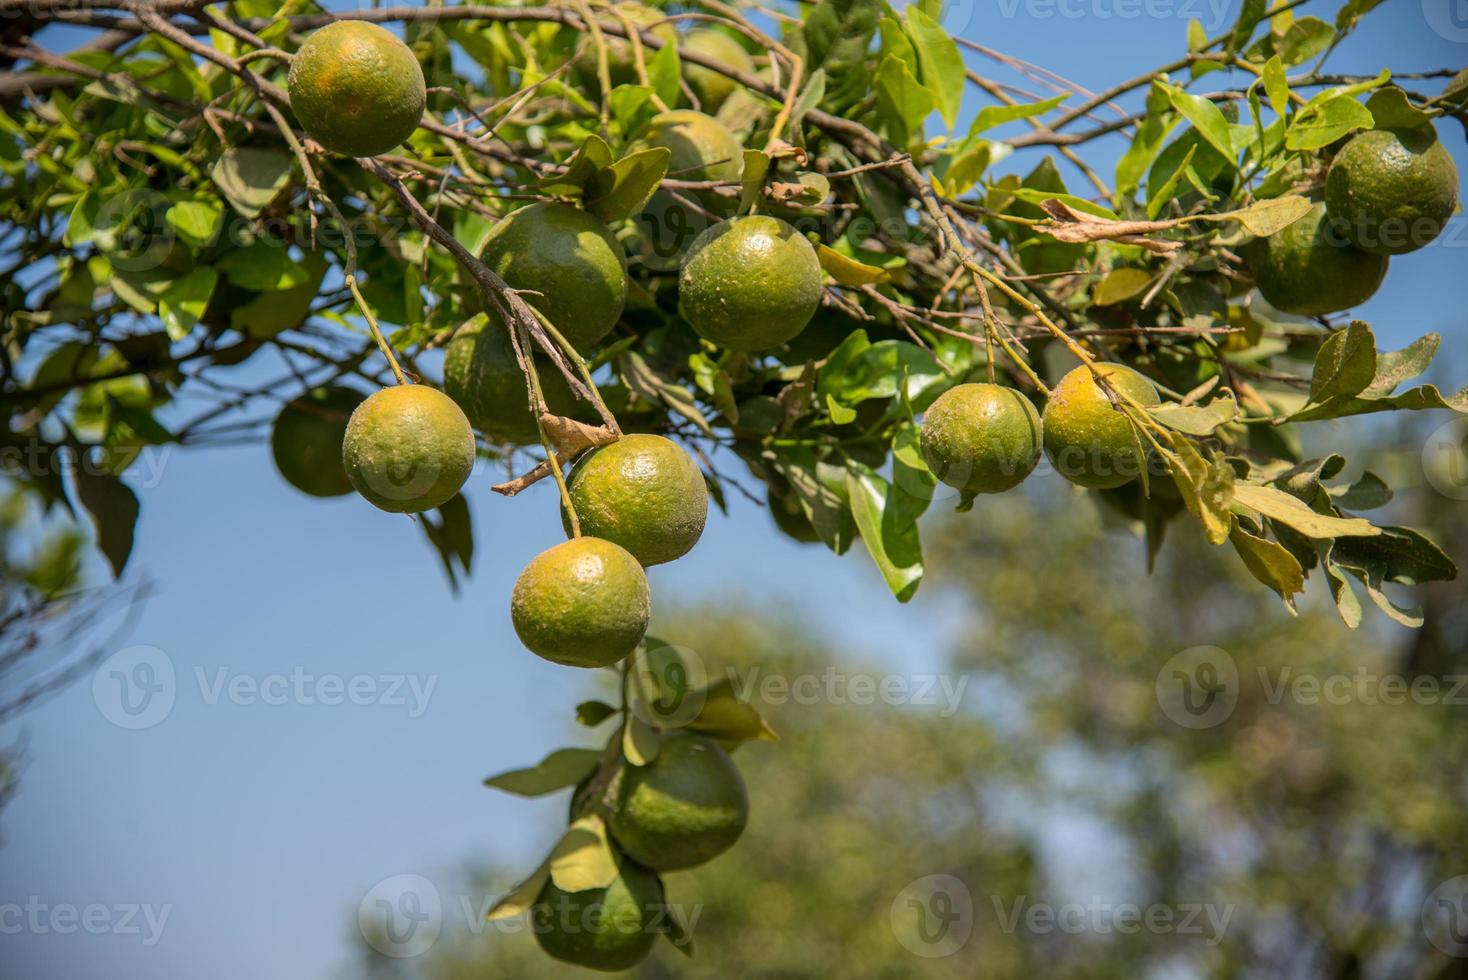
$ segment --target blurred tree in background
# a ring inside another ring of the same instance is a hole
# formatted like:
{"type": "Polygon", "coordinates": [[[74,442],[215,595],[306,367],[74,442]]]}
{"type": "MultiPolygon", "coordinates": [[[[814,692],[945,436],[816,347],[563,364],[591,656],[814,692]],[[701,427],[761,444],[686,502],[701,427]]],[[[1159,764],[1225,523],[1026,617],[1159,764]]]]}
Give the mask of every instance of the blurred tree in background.
{"type": "MultiPolygon", "coordinates": [[[[1322,594],[1288,618],[1273,597],[1237,585],[1247,573],[1236,560],[1181,534],[1150,578],[1117,553],[1143,549],[1114,510],[1078,507],[1045,480],[1045,492],[1006,496],[944,523],[934,538],[948,592],[927,597],[926,615],[952,618],[949,687],[963,683],[960,709],[877,703],[771,703],[751,698],[782,736],[780,747],[748,744],[737,752],[753,801],[750,828],[727,860],[668,877],[669,899],[698,917],[692,960],[664,944],[633,975],[641,977],[1357,977],[1468,977],[1468,959],[1451,959],[1432,946],[1423,928],[1423,903],[1438,883],[1468,870],[1468,812],[1464,809],[1465,701],[1453,678],[1468,672],[1468,614],[1451,583],[1425,588],[1427,628],[1413,632],[1389,623],[1351,633],[1322,594]],[[944,958],[923,958],[905,948],[894,929],[894,902],[916,879],[953,874],[972,896],[973,932],[961,949],[944,958]],[[1218,724],[1194,729],[1176,723],[1160,705],[1171,657],[1202,644],[1221,649],[1237,671],[1237,704],[1218,724]],[[1172,925],[1123,931],[1122,903],[1170,910],[1172,925]],[[1033,906],[1058,910],[1068,902],[1087,907],[1080,926],[1030,925],[1033,906]],[[1429,693],[1393,706],[1388,674],[1429,693]],[[1312,696],[1302,679],[1349,678],[1312,696]]],[[[862,664],[791,624],[725,607],[689,611],[658,631],[700,652],[712,672],[732,667],[739,677],[920,674],[925,651],[888,650],[862,664]]],[[[373,975],[452,980],[580,975],[541,956],[530,934],[466,929],[447,894],[445,932],[427,956],[398,962],[368,953],[373,975]]],[[[1444,550],[1460,559],[1468,550],[1462,505],[1423,488],[1400,493],[1386,511],[1452,530],[1444,550]]],[[[495,869],[461,884],[460,892],[492,899],[513,884],[510,870],[495,869]]],[[[1407,456],[1379,455],[1372,467],[1410,485],[1407,456]]]]}

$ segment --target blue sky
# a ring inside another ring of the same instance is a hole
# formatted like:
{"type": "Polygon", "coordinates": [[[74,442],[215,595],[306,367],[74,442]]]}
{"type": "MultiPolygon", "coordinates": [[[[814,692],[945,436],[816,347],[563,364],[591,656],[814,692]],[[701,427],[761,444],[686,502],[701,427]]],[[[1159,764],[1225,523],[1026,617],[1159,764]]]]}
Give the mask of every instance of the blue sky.
{"type": "MultiPolygon", "coordinates": [[[[357,944],[352,910],[375,883],[403,872],[429,876],[451,906],[457,869],[479,860],[528,871],[563,816],[564,800],[522,801],[481,788],[483,775],[536,761],[547,749],[579,739],[570,712],[591,686],[587,675],[540,661],[518,646],[508,620],[508,592],[525,561],[562,537],[549,484],[509,501],[487,492],[493,475],[481,467],[469,484],[476,531],[475,575],[455,599],[417,529],[352,497],[322,502],[299,495],[277,477],[265,446],[170,453],[155,485],[139,488],[143,511],[134,566],[158,588],[126,642],[160,649],[176,674],[176,698],[169,715],[151,728],[129,731],[103,717],[89,681],[77,684],[0,736],[29,738],[22,791],[0,817],[0,905],[36,897],[48,906],[169,907],[160,938],[150,946],[143,916],[140,935],[0,931],[7,975],[68,980],[193,977],[204,971],[221,980],[318,978],[347,966],[357,944]],[[407,704],[250,703],[249,694],[215,697],[217,683],[263,683],[293,675],[370,679],[384,696],[395,675],[416,678],[427,705],[416,713],[410,686],[399,689],[407,704]]],[[[715,517],[692,555],[650,573],[656,606],[739,599],[786,607],[834,640],[911,671],[931,670],[949,639],[935,582],[905,608],[892,601],[860,549],[845,558],[792,544],[774,532],[766,515],[734,494],[731,518],[715,517]]],[[[1189,15],[1215,34],[1234,21],[1239,0],[955,0],[946,22],[970,39],[1054,69],[1095,90],[1183,51],[1189,15]]],[[[1446,241],[1396,261],[1382,291],[1361,310],[1386,345],[1398,346],[1429,330],[1440,330],[1462,357],[1466,229],[1458,218],[1446,241]]],[[[1390,0],[1331,62],[1339,70],[1459,68],[1468,60],[1467,32],[1434,31],[1424,11],[1442,0],[1390,0]]],[[[1450,125],[1442,135],[1465,169],[1461,131],[1450,125]]],[[[1332,18],[1338,4],[1326,1],[1301,10],[1332,18]]],[[[1107,175],[1119,144],[1094,157],[1107,175]]],[[[1028,169],[1039,157],[1030,153],[1000,168],[1028,169]]],[[[993,66],[972,54],[971,65],[986,73],[993,66]]],[[[970,95],[968,115],[986,102],[970,95]]]]}

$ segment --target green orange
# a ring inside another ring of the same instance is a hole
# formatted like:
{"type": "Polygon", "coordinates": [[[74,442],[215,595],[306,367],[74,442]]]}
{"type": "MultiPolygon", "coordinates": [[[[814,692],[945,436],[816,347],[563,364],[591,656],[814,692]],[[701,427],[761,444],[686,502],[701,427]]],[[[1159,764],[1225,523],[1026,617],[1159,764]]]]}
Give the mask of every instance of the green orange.
{"type": "MultiPolygon", "coordinates": [[[[1098,385],[1091,368],[1083,365],[1067,373],[1052,390],[1043,414],[1044,448],[1056,470],[1069,481],[1091,489],[1120,487],[1140,475],[1142,463],[1137,447],[1141,438],[1127,417],[1098,385]]],[[[1094,371],[1102,376],[1119,396],[1124,395],[1142,406],[1157,405],[1160,400],[1155,386],[1137,371],[1119,364],[1097,364],[1094,371]]]]}
{"type": "Polygon", "coordinates": [[[701,337],[730,350],[754,352],[777,347],[801,333],[818,308],[822,289],[820,264],[813,246],[789,224],[772,216],[754,215],[725,220],[707,230],[694,241],[682,265],[679,281],[679,302],[681,314],[701,337]]]}
{"type": "Polygon", "coordinates": [[[419,125],[427,102],[424,75],[415,54],[394,33],[376,25],[354,20],[342,20],[319,29],[308,38],[293,58],[287,81],[293,112],[310,137],[332,152],[355,157],[367,157],[384,153],[405,141],[419,125]]]}
{"type": "Polygon", "coordinates": [[[271,448],[276,467],[287,482],[303,492],[319,498],[350,494],[352,485],[342,463],[342,449],[349,417],[365,396],[347,387],[330,386],[314,389],[286,404],[274,422],[271,435],[271,448]]]}
{"type": "Polygon", "coordinates": [[[656,874],[624,858],[620,860],[619,875],[607,888],[565,892],[548,879],[531,911],[531,927],[541,948],[555,959],[592,969],[610,972],[626,970],[645,958],[656,940],[665,915],[662,886],[656,874]]]}
{"type": "Polygon", "coordinates": [[[594,450],[579,460],[569,479],[570,496],[583,533],[621,545],[645,567],[671,561],[687,553],[701,537],[707,517],[708,497],[704,476],[695,460],[673,441],[659,435],[627,434],[611,444],[594,450]]]}
{"type": "Polygon", "coordinates": [[[1430,125],[1412,130],[1372,130],[1354,137],[1335,157],[1326,178],[1325,199],[1333,228],[1349,242],[1366,251],[1381,255],[1396,255],[1418,250],[1439,236],[1457,206],[1459,181],[1456,165],[1430,125]]]}
{"type": "MultiPolygon", "coordinates": [[[[753,75],[756,70],[752,57],[739,41],[728,33],[715,29],[704,28],[691,31],[680,41],[680,52],[692,52],[710,57],[725,67],[753,75]]],[[[697,95],[702,109],[713,113],[739,87],[739,83],[721,73],[685,60],[684,71],[689,84],[697,95]]]]}
{"type": "Polygon", "coordinates": [[[543,314],[578,352],[584,353],[611,330],[622,314],[627,286],[625,251],[606,226],[582,209],[563,204],[543,202],[519,209],[496,223],[486,238],[482,252],[483,261],[513,288],[530,291],[523,298],[543,314]]]}
{"type": "MultiPolygon", "coordinates": [[[[444,389],[463,409],[473,425],[493,442],[525,445],[539,442],[538,427],[529,407],[529,391],[526,379],[515,356],[508,331],[496,314],[479,314],[460,327],[445,348],[444,389]]],[[[543,356],[536,356],[536,366],[543,396],[552,414],[572,416],[577,408],[577,399],[561,372],[543,356]]]]}
{"type": "Polygon", "coordinates": [[[630,654],[642,640],[650,618],[650,595],[645,572],[634,556],[617,544],[584,535],[551,548],[532,559],[522,572],[514,588],[511,601],[512,623],[522,643],[532,652],[555,663],[583,667],[608,667],[630,654]]]}
{"type": "MultiPolygon", "coordinates": [[[[742,173],[743,146],[735,135],[711,116],[691,110],[677,110],[656,115],[639,136],[634,148],[666,147],[670,152],[668,178],[692,181],[737,181],[742,173]]],[[[639,232],[636,242],[642,262],[655,272],[676,270],[680,259],[699,234],[737,207],[738,196],[717,194],[712,190],[681,190],[676,198],[670,190],[659,188],[634,220],[639,232]]]]}
{"type": "Polygon", "coordinates": [[[1323,205],[1317,204],[1307,215],[1268,238],[1251,241],[1242,251],[1262,295],[1273,306],[1281,311],[1307,316],[1319,316],[1357,306],[1373,296],[1384,279],[1388,266],[1388,257],[1367,252],[1348,243],[1332,230],[1323,205]]]}
{"type": "Polygon", "coordinates": [[[988,383],[961,384],[943,393],[926,411],[920,433],[921,452],[931,472],[945,484],[972,493],[1000,493],[1020,484],[1034,469],[1040,459],[1043,437],[1040,416],[1029,399],[1014,389],[988,383]]]}
{"type": "Polygon", "coordinates": [[[439,390],[410,383],[380,390],[363,401],[349,418],[342,447],[343,464],[353,487],[372,504],[389,512],[416,513],[442,505],[458,493],[472,471],[477,449],[470,423],[456,403],[439,390]]]}
{"type": "Polygon", "coordinates": [[[741,835],[748,820],[749,805],[744,782],[731,757],[714,741],[699,735],[684,733],[663,737],[656,757],[645,766],[625,766],[620,779],[615,806],[608,822],[618,844],[631,858],[659,872],[701,865],[731,847],[741,835]]]}
{"type": "MultiPolygon", "coordinates": [[[[638,29],[649,32],[664,43],[676,42],[676,30],[663,11],[633,0],[624,0],[610,6],[613,10],[621,14],[638,29]]],[[[610,82],[614,86],[639,84],[631,42],[606,30],[603,35],[605,41],[610,82]]],[[[593,33],[583,32],[575,70],[582,84],[594,94],[598,85],[598,60],[593,33]]],[[[622,18],[608,10],[600,10],[597,16],[598,24],[618,30],[625,30],[622,18]]],[[[655,49],[645,43],[643,47],[645,61],[649,61],[657,54],[655,49]]]]}

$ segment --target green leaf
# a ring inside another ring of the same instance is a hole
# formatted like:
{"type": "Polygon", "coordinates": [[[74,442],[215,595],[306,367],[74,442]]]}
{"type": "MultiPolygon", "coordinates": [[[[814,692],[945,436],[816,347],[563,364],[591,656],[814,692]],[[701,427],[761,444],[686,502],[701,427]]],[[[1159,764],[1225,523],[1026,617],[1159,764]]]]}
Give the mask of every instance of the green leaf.
{"type": "Polygon", "coordinates": [[[166,220],[186,243],[195,247],[204,245],[213,241],[223,216],[222,208],[217,202],[205,200],[175,202],[166,213],[166,220]]]}
{"type": "Polygon", "coordinates": [[[1384,506],[1393,498],[1393,493],[1389,486],[1379,477],[1368,471],[1349,487],[1329,489],[1329,492],[1334,505],[1345,510],[1369,510],[1384,506]]]}
{"type": "Polygon", "coordinates": [[[847,489],[855,522],[864,544],[894,596],[902,603],[910,600],[920,584],[923,573],[921,548],[916,521],[901,520],[892,504],[892,489],[875,471],[854,460],[847,460],[847,489]]]}
{"type": "Polygon", "coordinates": [[[1292,614],[1297,612],[1294,595],[1304,592],[1304,572],[1299,562],[1291,552],[1276,542],[1248,533],[1235,520],[1229,535],[1229,540],[1252,575],[1260,582],[1275,591],[1281,598],[1292,614]]]}
{"type": "Polygon", "coordinates": [[[817,460],[813,450],[807,447],[799,447],[791,450],[785,458],[777,461],[776,468],[789,483],[806,516],[822,541],[836,554],[844,554],[849,548],[856,533],[856,527],[847,498],[845,469],[817,460]]]}
{"type": "Polygon", "coordinates": [[[289,181],[294,164],[292,157],[280,151],[254,147],[230,147],[219,157],[211,171],[212,180],[232,206],[244,217],[254,219],[279,194],[289,181]]]}
{"type": "Polygon", "coordinates": [[[603,818],[594,814],[587,814],[574,821],[554,847],[548,859],[550,876],[557,888],[568,893],[609,887],[616,880],[619,871],[616,858],[609,843],[603,818]]]}
{"type": "Polygon", "coordinates": [[[546,860],[531,875],[517,885],[511,892],[494,903],[486,915],[487,921],[499,921],[514,918],[529,911],[535,904],[550,877],[550,863],[546,860]]]}
{"type": "Polygon", "coordinates": [[[1329,24],[1312,16],[1304,16],[1293,21],[1288,29],[1274,41],[1275,50],[1285,66],[1299,65],[1326,50],[1335,39],[1337,31],[1329,24]]]}
{"type": "Polygon", "coordinates": [[[243,288],[255,291],[276,291],[298,286],[311,280],[313,271],[306,265],[293,259],[285,245],[260,238],[246,247],[230,250],[220,257],[214,266],[230,282],[243,288]]]}
{"type": "Polygon", "coordinates": [[[826,80],[823,105],[830,111],[838,113],[861,99],[870,84],[870,72],[865,66],[867,53],[886,5],[880,0],[827,0],[811,8],[799,36],[808,71],[825,70],[826,80]]]}
{"type": "Polygon", "coordinates": [[[1332,398],[1349,398],[1362,392],[1374,379],[1376,372],[1376,354],[1373,335],[1368,325],[1360,321],[1353,321],[1345,331],[1338,331],[1329,336],[1319,349],[1316,356],[1310,391],[1310,402],[1320,403],[1332,398]]]}
{"type": "Polygon", "coordinates": [[[1372,113],[1352,96],[1343,96],[1322,102],[1309,104],[1298,112],[1286,131],[1285,142],[1287,148],[1294,151],[1313,151],[1324,147],[1354,130],[1373,127],[1374,121],[1372,113]]]}
{"type": "Polygon", "coordinates": [[[875,78],[878,100],[894,142],[905,144],[913,133],[921,128],[923,122],[938,106],[938,96],[921,84],[906,64],[897,58],[890,56],[883,60],[875,78]]]}
{"type": "Polygon", "coordinates": [[[1311,403],[1288,417],[1287,421],[1311,421],[1398,410],[1418,411],[1429,409],[1444,409],[1468,414],[1468,386],[1454,394],[1445,396],[1433,385],[1424,385],[1396,394],[1391,394],[1402,382],[1419,375],[1427,369],[1435,354],[1440,341],[1439,335],[1432,333],[1426,335],[1399,351],[1375,354],[1375,374],[1369,385],[1357,395],[1341,394],[1318,403],[1311,403]]]}
{"type": "Polygon", "coordinates": [[[1352,29],[1360,18],[1373,9],[1381,4],[1385,0],[1349,0],[1338,12],[1336,18],[1336,30],[1344,31],[1352,29]]]}
{"type": "MultiPolygon", "coordinates": [[[[94,467],[82,465],[74,468],[73,475],[78,500],[91,516],[95,531],[95,543],[108,562],[115,578],[121,575],[128,562],[133,547],[136,524],[140,511],[139,501],[135,493],[117,477],[109,474],[94,472],[94,467]]],[[[77,447],[77,453],[85,452],[85,447],[77,447]]]]}
{"type": "Polygon", "coordinates": [[[1199,437],[1210,435],[1217,427],[1231,422],[1238,418],[1238,409],[1233,393],[1226,390],[1222,394],[1206,405],[1191,405],[1165,404],[1147,408],[1148,414],[1158,422],[1176,431],[1199,437]]]}
{"type": "Polygon", "coordinates": [[[575,709],[576,719],[579,724],[588,727],[595,727],[610,717],[617,713],[617,709],[610,705],[598,700],[588,700],[578,704],[575,709]]]}
{"type": "MultiPolygon", "coordinates": [[[[264,339],[274,336],[284,330],[298,326],[305,320],[329,265],[322,251],[306,252],[297,267],[305,269],[306,278],[298,284],[285,289],[264,292],[245,303],[232,309],[230,316],[231,326],[253,338],[264,339]]],[[[295,278],[293,273],[283,278],[295,278]]]]}
{"type": "Polygon", "coordinates": [[[1227,43],[1229,51],[1240,51],[1247,45],[1257,25],[1266,17],[1267,0],[1244,0],[1241,6],[1240,13],[1227,43]]]}
{"type": "Polygon", "coordinates": [[[593,773],[597,768],[601,753],[590,749],[569,748],[553,751],[534,767],[506,772],[484,779],[484,785],[525,797],[538,797],[575,785],[593,773]]]}
{"type": "Polygon", "coordinates": [[[1309,199],[1299,195],[1288,195],[1256,201],[1246,208],[1221,213],[1199,215],[1202,220],[1217,221],[1236,220],[1251,234],[1257,237],[1267,237],[1280,231],[1299,220],[1309,213],[1313,206],[1309,199]]]}
{"type": "MultiPolygon", "coordinates": [[[[936,388],[947,376],[931,353],[908,341],[884,340],[863,347],[840,358],[832,354],[818,374],[818,392],[848,407],[870,399],[896,397],[905,388],[906,398],[919,403],[926,391],[936,396],[936,388]]],[[[918,411],[925,407],[926,403],[918,405],[918,411]]],[[[839,352],[848,346],[844,342],[839,352]]]]}
{"type": "Polygon", "coordinates": [[[1126,198],[1136,189],[1156,158],[1167,136],[1177,124],[1179,117],[1170,111],[1171,103],[1167,90],[1158,83],[1149,87],[1146,105],[1146,115],[1138,125],[1136,136],[1116,165],[1115,174],[1118,201],[1126,198]]]}
{"type": "Polygon", "coordinates": [[[789,131],[797,137],[797,141],[803,145],[803,123],[806,115],[821,104],[825,96],[827,77],[824,69],[818,67],[809,76],[793,108],[790,120],[789,131]]]}
{"type": "Polygon", "coordinates": [[[939,112],[951,131],[956,122],[966,82],[964,64],[956,44],[940,24],[917,6],[909,6],[906,11],[906,27],[919,61],[923,85],[934,94],[939,112]]]}
{"type": "Polygon", "coordinates": [[[690,730],[721,739],[734,741],[757,740],[777,741],[778,737],[755,708],[746,701],[740,699],[731,678],[725,677],[709,685],[694,695],[694,700],[702,703],[698,713],[686,726],[690,730]]]}
{"type": "Polygon", "coordinates": [[[608,168],[597,172],[586,185],[583,198],[583,205],[587,211],[606,223],[620,222],[641,211],[653,195],[666,175],[672,151],[665,147],[656,147],[628,154],[608,168]]]}
{"type": "Polygon", "coordinates": [[[660,740],[658,732],[640,718],[633,716],[628,718],[622,732],[622,744],[623,754],[630,765],[642,767],[656,759],[660,750],[660,740]]]}
{"type": "Polygon", "coordinates": [[[1205,458],[1184,435],[1170,435],[1171,451],[1164,456],[1187,510],[1201,523],[1209,542],[1217,545],[1226,540],[1232,523],[1229,508],[1235,487],[1232,468],[1223,460],[1205,458]]]}
{"type": "Polygon", "coordinates": [[[1268,60],[1263,69],[1263,83],[1275,113],[1282,119],[1287,118],[1289,103],[1289,89],[1287,77],[1282,62],[1277,54],[1268,60]]]}
{"type": "Polygon", "coordinates": [[[678,53],[678,46],[675,40],[673,43],[666,43],[647,59],[648,76],[655,91],[666,104],[675,105],[679,99],[680,91],[681,64],[678,53]]]}
{"type": "Polygon", "coordinates": [[[988,106],[983,107],[976,116],[967,134],[967,140],[972,140],[982,133],[1009,122],[1033,118],[1048,113],[1070,97],[1070,93],[1065,93],[1032,104],[988,106]]]}
{"type": "Polygon", "coordinates": [[[1276,521],[1310,538],[1340,538],[1377,535],[1382,532],[1363,518],[1341,518],[1319,513],[1295,496],[1275,488],[1253,484],[1237,483],[1234,487],[1234,503],[1276,521]]]}
{"type": "Polygon", "coordinates": [[[706,434],[712,436],[713,431],[689,390],[660,376],[639,353],[629,350],[617,357],[618,373],[633,393],[652,404],[661,404],[690,420],[706,434]]]}
{"type": "Polygon", "coordinates": [[[1366,107],[1372,115],[1375,129],[1408,130],[1432,125],[1432,115],[1413,105],[1403,90],[1395,86],[1388,86],[1374,92],[1367,100],[1366,107]]]}
{"type": "Polygon", "coordinates": [[[837,282],[842,285],[854,287],[885,282],[891,277],[887,270],[864,264],[837,251],[819,242],[816,247],[821,267],[837,282]]]}
{"type": "Polygon", "coordinates": [[[741,180],[741,193],[738,212],[742,214],[748,213],[760,199],[765,180],[768,175],[772,162],[769,155],[759,150],[745,149],[743,153],[743,162],[741,180]]]}
{"type": "Polygon", "coordinates": [[[176,341],[185,338],[197,325],[213,293],[218,277],[214,268],[200,267],[172,282],[159,298],[159,313],[170,338],[176,341]]]}
{"type": "Polygon", "coordinates": [[[1142,293],[1155,277],[1148,270],[1134,267],[1124,267],[1114,269],[1103,277],[1092,292],[1092,306],[1112,306],[1132,298],[1142,293]]]}
{"type": "Polygon", "coordinates": [[[456,494],[437,509],[438,518],[436,522],[430,513],[419,514],[419,522],[424,534],[439,556],[453,592],[457,594],[459,590],[459,576],[461,571],[466,577],[470,570],[474,543],[471,514],[463,494],[456,494]]]}
{"type": "Polygon", "coordinates": [[[1235,156],[1228,121],[1216,104],[1205,98],[1193,95],[1178,88],[1169,86],[1167,90],[1171,103],[1198,131],[1205,139],[1227,159],[1232,160],[1235,156]]]}
{"type": "Polygon", "coordinates": [[[691,927],[684,920],[684,914],[681,907],[675,903],[667,903],[663,907],[667,914],[666,928],[663,933],[666,939],[681,953],[686,957],[693,957],[695,952],[694,941],[691,927]]]}
{"type": "Polygon", "coordinates": [[[1431,540],[1411,528],[1389,526],[1381,528],[1380,536],[1369,538],[1343,538],[1336,543],[1333,553],[1334,561],[1343,566],[1372,571],[1382,580],[1408,585],[1418,585],[1433,581],[1450,581],[1456,578],[1458,571],[1456,563],[1431,540]]]}
{"type": "Polygon", "coordinates": [[[610,167],[613,162],[613,155],[607,143],[598,135],[592,133],[585,140],[572,158],[565,172],[548,176],[542,179],[537,186],[549,193],[581,193],[585,186],[598,172],[610,167]]]}
{"type": "Polygon", "coordinates": [[[1148,220],[1156,220],[1166,204],[1173,200],[1177,185],[1187,172],[1197,150],[1197,144],[1189,147],[1185,155],[1164,182],[1154,189],[1149,185],[1147,208],[1148,220]]]}

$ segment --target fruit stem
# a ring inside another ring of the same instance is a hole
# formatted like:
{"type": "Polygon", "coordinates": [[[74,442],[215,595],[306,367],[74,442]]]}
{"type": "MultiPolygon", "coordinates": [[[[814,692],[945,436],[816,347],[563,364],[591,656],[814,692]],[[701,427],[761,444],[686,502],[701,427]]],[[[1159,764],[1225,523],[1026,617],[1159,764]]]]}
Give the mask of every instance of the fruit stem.
{"type": "Polygon", "coordinates": [[[345,280],[358,306],[368,323],[371,334],[379,349],[387,361],[399,385],[405,385],[409,383],[391,347],[386,340],[375,317],[367,304],[358,287],[354,270],[345,273],[345,280]]]}
{"type": "MultiPolygon", "coordinates": [[[[569,518],[572,539],[581,537],[580,522],[565,481],[560,458],[549,437],[541,420],[541,414],[547,410],[533,353],[529,353],[524,357],[531,393],[532,410],[535,414],[537,430],[541,444],[546,454],[546,461],[555,479],[564,509],[569,518]]],[[[530,339],[526,330],[521,337],[521,344],[530,351],[530,339]]]]}

